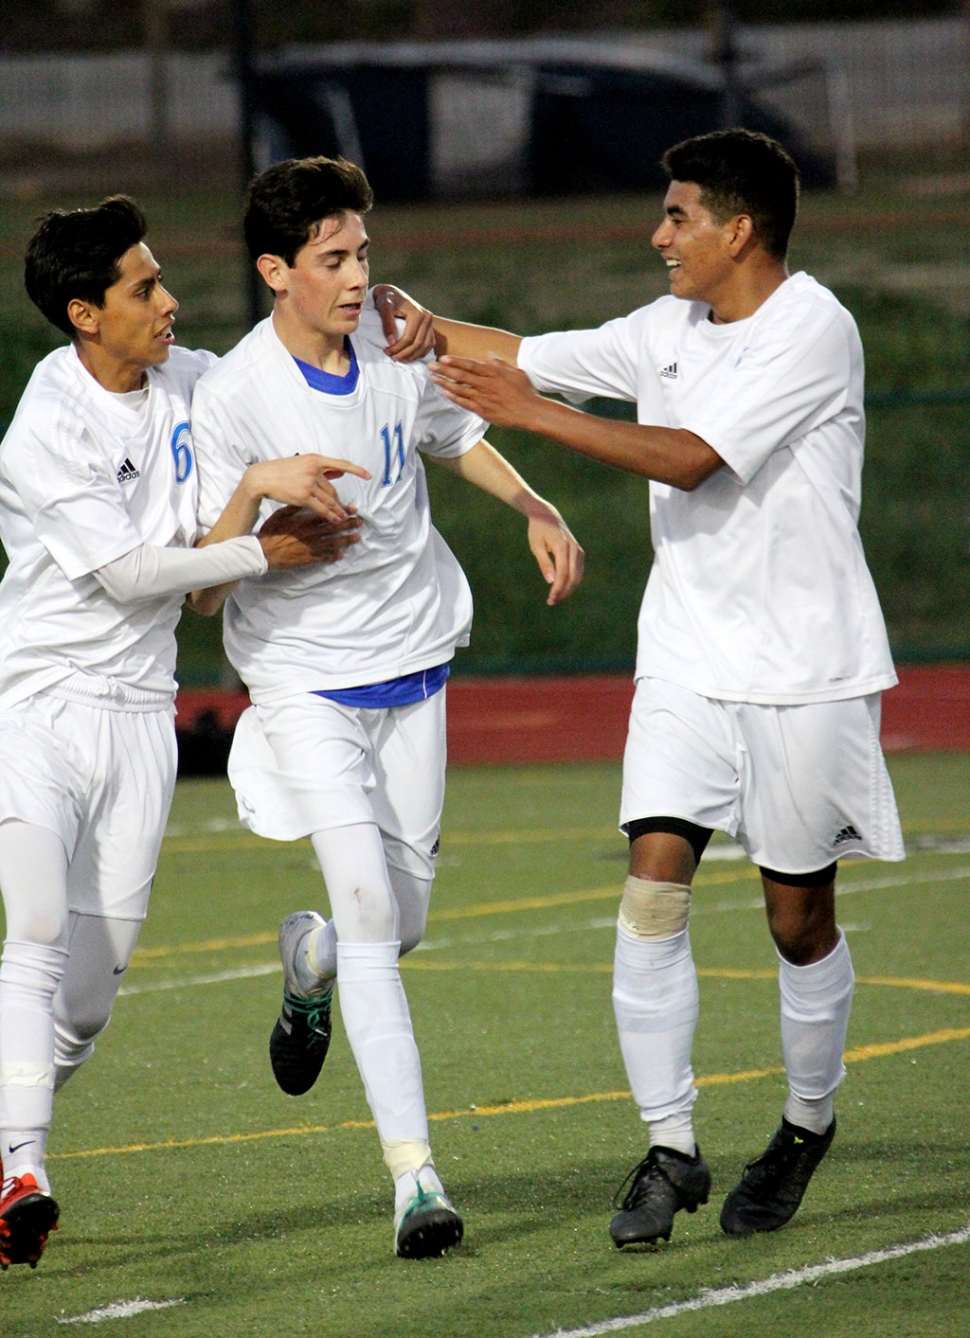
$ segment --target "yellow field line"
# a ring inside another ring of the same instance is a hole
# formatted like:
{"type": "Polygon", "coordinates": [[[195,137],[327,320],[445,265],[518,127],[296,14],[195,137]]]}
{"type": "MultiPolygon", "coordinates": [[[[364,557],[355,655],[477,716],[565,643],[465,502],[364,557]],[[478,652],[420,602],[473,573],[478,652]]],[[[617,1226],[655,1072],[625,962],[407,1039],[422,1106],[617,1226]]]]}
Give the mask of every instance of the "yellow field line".
{"type": "MultiPolygon", "coordinates": [[[[342,1131],[374,1128],[374,1121],[348,1120],[330,1125],[307,1125],[263,1131],[171,1140],[48,1154],[50,1159],[62,1160],[251,1142],[271,1138],[298,1137],[342,1131]]],[[[630,1091],[612,1091],[578,1096],[514,1101],[427,1114],[430,1122],[522,1114],[574,1107],[592,1103],[625,1100],[631,1097],[630,1091]]],[[[948,1029],[896,1041],[856,1047],[846,1052],[843,1058],[847,1064],[896,1054],[931,1045],[942,1044],[970,1038],[970,1028],[948,1029]]],[[[784,1073],[783,1066],[771,1066],[760,1069],[698,1076],[695,1081],[698,1088],[739,1083],[784,1073]]]]}
{"type": "MultiPolygon", "coordinates": [[[[537,962],[532,960],[491,962],[452,963],[418,960],[409,957],[401,962],[401,969],[436,972],[467,970],[494,972],[536,972],[540,973],[611,974],[614,966],[610,961],[582,964],[537,962]]],[[[872,976],[856,976],[856,984],[918,990],[922,991],[970,996],[970,982],[872,976]]],[[[738,980],[755,980],[776,981],[777,969],[697,968],[697,975],[704,978],[738,980]]]]}

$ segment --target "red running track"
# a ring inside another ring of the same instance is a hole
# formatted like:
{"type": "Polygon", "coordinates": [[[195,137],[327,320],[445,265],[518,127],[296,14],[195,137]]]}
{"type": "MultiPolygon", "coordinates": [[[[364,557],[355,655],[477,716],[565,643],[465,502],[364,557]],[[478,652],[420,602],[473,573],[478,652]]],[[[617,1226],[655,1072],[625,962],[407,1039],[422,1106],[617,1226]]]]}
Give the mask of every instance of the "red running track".
{"type": "MultiPolygon", "coordinates": [[[[617,760],[622,754],[633,683],[625,674],[559,677],[454,677],[448,684],[449,761],[457,765],[617,760]]],[[[900,684],[883,696],[883,744],[886,751],[970,750],[970,665],[899,667],[900,684]]],[[[190,730],[202,712],[211,711],[220,728],[230,730],[249,699],[243,694],[188,690],[178,694],[179,729],[190,730]]]]}

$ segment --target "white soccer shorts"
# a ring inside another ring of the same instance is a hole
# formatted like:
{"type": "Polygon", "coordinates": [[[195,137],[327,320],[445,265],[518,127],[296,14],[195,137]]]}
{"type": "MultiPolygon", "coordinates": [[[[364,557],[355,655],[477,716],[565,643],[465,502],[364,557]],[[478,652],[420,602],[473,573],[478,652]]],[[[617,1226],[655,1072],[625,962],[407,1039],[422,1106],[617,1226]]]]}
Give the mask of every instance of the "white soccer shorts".
{"type": "Polygon", "coordinates": [[[443,802],[446,753],[445,688],[431,697],[411,705],[378,709],[349,708],[310,692],[246,710],[237,724],[228,765],[241,822],[259,835],[279,840],[295,840],[315,832],[371,821],[396,843],[396,860],[405,861],[408,871],[422,878],[432,878],[443,802]]]}
{"type": "Polygon", "coordinates": [[[786,873],[811,873],[847,856],[867,856],[884,860],[901,860],[905,853],[894,795],[879,742],[880,694],[829,702],[779,706],[713,700],[663,680],[646,678],[637,682],[624,759],[620,824],[647,817],[673,816],[726,833],[737,840],[754,864],[786,873]]]}
{"type": "Polygon", "coordinates": [[[177,759],[173,709],[134,711],[104,709],[42,693],[0,713],[0,820],[16,819],[52,830],[59,836],[68,854],[68,909],[85,914],[139,921],[144,919],[175,783],[177,759]]]}

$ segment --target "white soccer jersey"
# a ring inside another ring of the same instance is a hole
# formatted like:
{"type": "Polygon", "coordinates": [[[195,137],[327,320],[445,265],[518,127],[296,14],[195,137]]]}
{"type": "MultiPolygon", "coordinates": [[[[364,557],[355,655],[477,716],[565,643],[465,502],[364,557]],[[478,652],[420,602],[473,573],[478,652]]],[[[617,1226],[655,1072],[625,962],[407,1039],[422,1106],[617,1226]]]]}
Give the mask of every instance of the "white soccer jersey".
{"type": "Polygon", "coordinates": [[[517,363],[541,391],[636,400],[639,422],[688,429],[708,443],[727,463],[691,493],[660,483],[650,483],[651,533],[655,556],[638,622],[637,675],[666,679],[713,698],[780,705],[848,698],[888,688],[896,682],[882,615],[857,530],[864,438],[862,350],[854,320],[831,293],[802,272],[786,280],[750,318],[721,326],[710,321],[708,305],[668,296],[596,330],[558,333],[523,340],[517,363]]]}
{"type": "MultiPolygon", "coordinates": [[[[472,610],[470,588],[454,556],[432,525],[420,451],[444,457],[460,456],[484,437],[483,421],[448,403],[431,383],[425,363],[399,364],[388,359],[378,312],[367,307],[352,341],[360,376],[350,394],[329,394],[311,387],[274,331],[271,317],[261,323],[200,382],[193,404],[193,432],[200,472],[200,523],[212,527],[247,465],[306,451],[351,460],[371,472],[370,481],[347,475],[334,484],[344,505],[354,504],[363,520],[360,542],[348,549],[339,563],[243,580],[225,607],[225,645],[228,656],[256,702],[270,702],[299,692],[378,683],[450,660],[457,645],[467,644],[472,610]]],[[[264,503],[263,516],[270,514],[275,504],[264,503]]]]}
{"type": "Polygon", "coordinates": [[[214,360],[211,354],[174,348],[165,364],[147,370],[148,402],[139,408],[105,390],[82,365],[73,344],[54,351],[36,367],[0,448],[0,537],[10,562],[0,587],[0,708],[7,707],[80,671],[162,698],[175,696],[175,630],[184,596],[179,595],[122,604],[111,598],[91,573],[143,544],[187,546],[196,541],[197,480],[189,428],[189,409],[194,382],[214,360]]]}

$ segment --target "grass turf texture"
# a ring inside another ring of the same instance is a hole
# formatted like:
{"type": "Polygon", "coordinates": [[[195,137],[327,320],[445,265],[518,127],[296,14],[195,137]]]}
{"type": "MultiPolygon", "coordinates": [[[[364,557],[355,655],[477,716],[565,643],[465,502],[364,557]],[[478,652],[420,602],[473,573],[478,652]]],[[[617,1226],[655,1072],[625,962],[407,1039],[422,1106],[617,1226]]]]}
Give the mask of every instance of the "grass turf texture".
{"type": "MultiPolygon", "coordinates": [[[[111,1027],[93,1060],[58,1097],[50,1167],[63,1221],[36,1273],[17,1267],[0,1278],[0,1330],[6,1338],[43,1338],[64,1331],[59,1322],[135,1297],[182,1304],[112,1323],[146,1338],[317,1338],[514,1338],[645,1311],[725,1286],[965,1227],[970,1199],[966,1106],[968,1039],[940,1035],[970,1028],[966,906],[970,885],[970,756],[896,756],[891,762],[912,855],[904,866],[853,862],[841,871],[840,918],[848,932],[859,980],[849,1044],[849,1077],[838,1098],[840,1133],[794,1222],[779,1234],[736,1242],[718,1230],[718,1206],[746,1160],[762,1150],[783,1104],[774,961],[752,869],[713,846],[698,875],[692,931],[703,1001],[694,1058],[702,1086],[696,1129],[716,1181],[710,1206],[678,1219],[670,1246],[620,1254],[607,1236],[612,1191],[647,1146],[619,1061],[609,998],[613,925],[626,847],[613,828],[619,777],[615,766],[453,771],[426,948],[409,958],[404,974],[422,1054],[434,1149],[446,1185],[466,1219],[466,1245],[444,1260],[409,1263],[392,1256],[390,1185],[340,1021],[322,1078],[309,1096],[291,1101],[274,1088],[265,1051],[281,992],[274,933],[283,913],[323,900],[310,846],[263,843],[238,830],[224,782],[180,784],[147,925],[111,1027]]],[[[964,1331],[967,1245],[882,1263],[842,1277],[649,1325],[649,1333],[707,1338],[815,1332],[828,1338],[922,1338],[964,1331]]]]}
{"type": "MultiPolygon", "coordinates": [[[[632,664],[636,613],[650,556],[645,483],[518,433],[495,431],[489,435],[535,485],[560,506],[588,553],[586,581],[576,596],[554,611],[543,608],[545,587],[526,548],[521,519],[431,464],[429,471],[435,520],[466,568],[477,599],[473,645],[458,657],[457,670],[607,668],[632,664]]],[[[663,268],[648,246],[651,229],[660,216],[660,198],[627,196],[607,199],[381,208],[370,217],[374,281],[393,279],[443,313],[527,332],[592,325],[649,301],[667,289],[663,268]]],[[[895,171],[867,167],[857,196],[808,194],[794,237],[792,264],[831,284],[860,321],[872,391],[970,389],[970,267],[967,263],[967,195],[907,196],[907,177],[924,168],[910,164],[895,171]]],[[[970,489],[970,404],[871,409],[861,530],[898,656],[966,652],[970,584],[965,511],[970,489]]],[[[232,193],[187,191],[181,196],[142,196],[152,226],[149,236],[169,285],[182,302],[176,326],[181,343],[224,351],[243,334],[243,261],[233,243],[236,203],[232,193]]],[[[8,420],[35,361],[56,341],[22,292],[21,252],[37,215],[52,204],[72,206],[97,200],[74,195],[53,201],[0,200],[0,421],[8,420]]],[[[219,680],[221,663],[220,622],[185,614],[180,632],[180,677],[187,686],[219,680]]]]}

